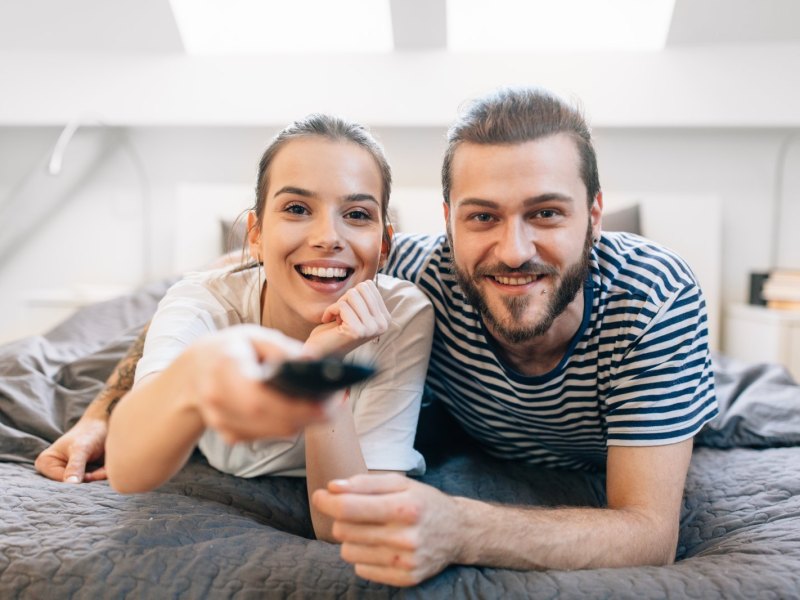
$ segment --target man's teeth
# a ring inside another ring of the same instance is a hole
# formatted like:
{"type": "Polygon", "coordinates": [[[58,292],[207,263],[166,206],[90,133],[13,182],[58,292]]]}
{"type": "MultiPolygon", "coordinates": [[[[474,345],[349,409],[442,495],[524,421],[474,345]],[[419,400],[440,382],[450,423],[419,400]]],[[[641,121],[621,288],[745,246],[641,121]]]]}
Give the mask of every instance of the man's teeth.
{"type": "Polygon", "coordinates": [[[347,270],[344,268],[335,268],[327,267],[329,268],[317,267],[300,267],[300,272],[305,275],[323,278],[343,278],[347,276],[347,270]]]}
{"type": "Polygon", "coordinates": [[[519,277],[494,276],[494,279],[500,283],[506,285],[525,285],[530,283],[537,279],[537,276],[532,276],[528,275],[530,276],[519,277]]]}

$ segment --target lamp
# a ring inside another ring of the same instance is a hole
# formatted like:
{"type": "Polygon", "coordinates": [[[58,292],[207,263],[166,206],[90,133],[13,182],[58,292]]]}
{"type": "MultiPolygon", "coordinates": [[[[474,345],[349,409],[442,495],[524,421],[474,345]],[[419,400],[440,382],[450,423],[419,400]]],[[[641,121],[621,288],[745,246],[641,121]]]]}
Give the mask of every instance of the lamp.
{"type": "Polygon", "coordinates": [[[34,236],[41,223],[71,200],[74,196],[73,192],[92,176],[95,169],[107,155],[106,148],[100,143],[91,149],[92,155],[77,168],[65,169],[65,159],[70,142],[81,126],[95,126],[104,128],[129,159],[134,168],[141,196],[142,233],[141,276],[144,282],[151,280],[153,275],[151,241],[151,198],[149,182],[142,162],[134,146],[124,131],[111,127],[99,119],[83,117],[71,120],[63,129],[54,145],[12,189],[0,206],[0,223],[14,223],[14,227],[5,227],[0,230],[0,264],[10,259],[27,240],[34,236]],[[42,169],[49,177],[41,177],[42,169]]]}

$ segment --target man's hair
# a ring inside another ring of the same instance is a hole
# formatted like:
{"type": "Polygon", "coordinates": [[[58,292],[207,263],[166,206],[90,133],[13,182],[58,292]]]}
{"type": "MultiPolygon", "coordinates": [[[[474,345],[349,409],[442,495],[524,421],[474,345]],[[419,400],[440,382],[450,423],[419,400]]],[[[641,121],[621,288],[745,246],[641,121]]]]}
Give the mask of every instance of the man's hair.
{"type": "Polygon", "coordinates": [[[489,145],[517,144],[540,139],[561,133],[567,134],[575,141],[580,157],[580,174],[587,191],[589,207],[600,190],[596,157],[589,127],[579,107],[571,105],[551,92],[541,88],[531,87],[516,88],[501,88],[471,102],[449,129],[447,135],[448,144],[442,167],[442,182],[444,201],[449,204],[452,184],[452,161],[459,144],[466,143],[489,145]]]}

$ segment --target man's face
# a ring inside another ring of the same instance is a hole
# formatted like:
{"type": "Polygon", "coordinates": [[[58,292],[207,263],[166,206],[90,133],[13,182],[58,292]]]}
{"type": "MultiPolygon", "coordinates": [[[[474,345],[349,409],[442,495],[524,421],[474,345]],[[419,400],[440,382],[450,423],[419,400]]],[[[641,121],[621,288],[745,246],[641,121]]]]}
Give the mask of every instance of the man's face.
{"type": "Polygon", "coordinates": [[[589,210],[586,189],[580,176],[580,157],[574,141],[564,133],[538,140],[510,145],[481,145],[465,143],[458,147],[452,161],[452,184],[449,207],[445,204],[445,214],[458,280],[469,300],[480,312],[493,334],[514,344],[545,333],[571,304],[587,276],[592,238],[599,233],[602,199],[599,194],[589,210]]]}

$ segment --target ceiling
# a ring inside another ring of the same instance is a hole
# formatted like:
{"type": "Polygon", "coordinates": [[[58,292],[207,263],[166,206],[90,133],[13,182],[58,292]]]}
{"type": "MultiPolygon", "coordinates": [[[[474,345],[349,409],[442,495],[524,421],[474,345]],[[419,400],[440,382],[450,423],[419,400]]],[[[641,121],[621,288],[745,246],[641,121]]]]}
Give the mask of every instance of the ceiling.
{"type": "Polygon", "coordinates": [[[390,0],[394,52],[290,54],[190,55],[185,50],[169,0],[0,0],[0,126],[61,125],[82,118],[123,126],[279,126],[304,113],[319,111],[341,114],[375,126],[408,127],[445,127],[464,100],[501,85],[538,84],[582,101],[591,108],[590,117],[596,127],[763,127],[800,128],[800,88],[797,77],[786,74],[800,72],[800,0],[676,0],[664,51],[620,51],[467,53],[446,51],[446,0],[390,0]]]}
{"type": "MultiPolygon", "coordinates": [[[[169,0],[5,0],[0,5],[0,51],[124,53],[176,53],[184,50],[169,0]]],[[[674,13],[667,40],[667,47],[727,44],[762,44],[800,41],[800,3],[796,0],[675,0],[674,13]]],[[[446,0],[390,0],[395,51],[401,52],[445,49],[446,43],[446,0]]]]}

